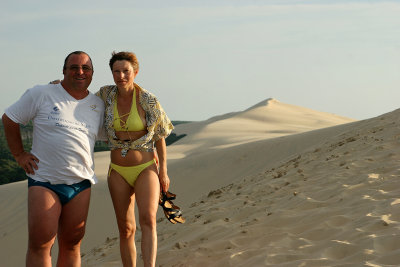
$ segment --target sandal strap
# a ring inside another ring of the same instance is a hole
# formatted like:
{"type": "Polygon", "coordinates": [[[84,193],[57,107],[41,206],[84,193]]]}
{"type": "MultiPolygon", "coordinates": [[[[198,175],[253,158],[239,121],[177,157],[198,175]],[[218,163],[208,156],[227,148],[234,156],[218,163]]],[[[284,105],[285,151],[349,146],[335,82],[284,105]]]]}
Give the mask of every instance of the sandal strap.
{"type": "Polygon", "coordinates": [[[162,192],[162,196],[163,200],[172,200],[176,199],[176,195],[168,191],[166,192],[162,192]]]}
{"type": "Polygon", "coordinates": [[[163,210],[169,213],[175,213],[173,214],[181,212],[179,209],[169,208],[165,208],[167,207],[163,208],[163,210]]]}
{"type": "Polygon", "coordinates": [[[176,212],[178,213],[174,213],[168,214],[168,220],[171,220],[178,217],[181,217],[182,215],[181,211],[176,212]]]}

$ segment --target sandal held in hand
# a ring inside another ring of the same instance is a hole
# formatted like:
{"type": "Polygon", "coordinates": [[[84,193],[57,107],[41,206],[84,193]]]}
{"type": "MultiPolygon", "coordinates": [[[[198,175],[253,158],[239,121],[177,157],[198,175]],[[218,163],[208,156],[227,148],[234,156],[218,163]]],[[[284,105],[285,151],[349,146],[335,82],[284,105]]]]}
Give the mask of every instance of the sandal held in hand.
{"type": "Polygon", "coordinates": [[[168,191],[166,192],[161,191],[160,195],[159,204],[163,209],[164,213],[166,217],[170,222],[174,224],[179,223],[183,223],[186,221],[185,220],[182,216],[182,212],[181,212],[179,207],[175,205],[172,201],[176,198],[176,195],[168,191]]]}

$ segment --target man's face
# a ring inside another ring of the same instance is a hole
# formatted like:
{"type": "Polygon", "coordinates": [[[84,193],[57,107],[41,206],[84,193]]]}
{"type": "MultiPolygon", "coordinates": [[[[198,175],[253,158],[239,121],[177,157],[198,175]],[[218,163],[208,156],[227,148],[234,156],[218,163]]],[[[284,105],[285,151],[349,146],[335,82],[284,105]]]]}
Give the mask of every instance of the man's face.
{"type": "Polygon", "coordinates": [[[93,67],[89,58],[86,54],[71,54],[67,61],[66,67],[63,71],[64,77],[64,81],[65,85],[66,85],[72,89],[79,90],[86,90],[89,86],[92,80],[93,72],[93,67]]]}

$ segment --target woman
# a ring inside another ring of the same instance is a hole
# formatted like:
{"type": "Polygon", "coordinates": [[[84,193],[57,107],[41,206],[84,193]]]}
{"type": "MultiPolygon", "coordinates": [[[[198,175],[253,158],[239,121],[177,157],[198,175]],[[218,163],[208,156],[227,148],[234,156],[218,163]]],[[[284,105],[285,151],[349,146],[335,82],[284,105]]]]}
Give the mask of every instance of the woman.
{"type": "Polygon", "coordinates": [[[113,76],[116,85],[102,87],[96,94],[104,100],[106,106],[105,119],[105,127],[111,151],[111,162],[108,177],[108,184],[115,211],[120,237],[120,249],[123,266],[135,266],[136,262],[135,232],[136,228],[134,208],[136,200],[138,206],[139,222],[142,233],[141,247],[144,266],[155,266],[157,246],[156,217],[160,193],[160,185],[164,193],[168,191],[170,181],[167,173],[166,152],[165,138],[172,132],[173,126],[155,96],[137,85],[134,81],[139,69],[138,61],[134,53],[126,52],[114,52],[109,63],[113,76]],[[158,157],[158,167],[155,161],[158,157]],[[155,143],[156,153],[153,148],[155,143]]]}

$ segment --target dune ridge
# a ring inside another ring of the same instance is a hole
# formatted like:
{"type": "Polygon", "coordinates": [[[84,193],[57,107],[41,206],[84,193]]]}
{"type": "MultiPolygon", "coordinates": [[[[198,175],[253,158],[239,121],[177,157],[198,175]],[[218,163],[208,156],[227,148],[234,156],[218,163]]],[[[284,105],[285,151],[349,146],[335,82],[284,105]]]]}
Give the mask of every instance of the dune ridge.
{"type": "Polygon", "coordinates": [[[284,103],[272,98],[269,98],[243,111],[230,113],[213,117],[205,121],[177,125],[174,131],[178,134],[187,134],[187,136],[181,139],[169,147],[169,159],[182,158],[191,154],[198,154],[214,149],[230,147],[254,141],[294,134],[332,126],[345,123],[353,122],[354,120],[349,118],[284,103]]]}

